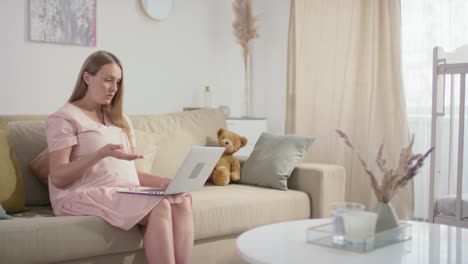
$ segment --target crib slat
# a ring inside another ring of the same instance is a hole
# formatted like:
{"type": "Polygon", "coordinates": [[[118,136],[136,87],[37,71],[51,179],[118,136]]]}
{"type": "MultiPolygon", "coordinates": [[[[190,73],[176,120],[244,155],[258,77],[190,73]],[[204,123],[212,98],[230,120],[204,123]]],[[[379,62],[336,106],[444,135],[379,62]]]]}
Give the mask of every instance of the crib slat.
{"type": "Polygon", "coordinates": [[[448,168],[448,182],[446,192],[448,194],[450,193],[452,185],[452,179],[455,172],[454,173],[455,170],[453,164],[454,156],[453,158],[453,153],[455,153],[451,150],[454,148],[454,137],[453,133],[455,128],[455,117],[454,119],[455,111],[455,86],[456,88],[455,82],[455,78],[454,74],[450,74],[450,103],[449,126],[449,131],[448,135],[449,135],[448,168]]]}
{"type": "Polygon", "coordinates": [[[461,73],[460,80],[460,93],[459,118],[458,153],[458,161],[457,182],[456,205],[456,217],[458,220],[462,220],[462,193],[463,181],[462,183],[463,177],[463,157],[464,153],[463,149],[464,145],[464,132],[465,110],[465,79],[466,75],[461,73]]]}
{"type": "MultiPolygon", "coordinates": [[[[432,88],[432,103],[431,126],[431,146],[436,146],[436,124],[438,113],[437,105],[438,101],[438,79],[439,75],[438,70],[438,56],[439,50],[437,47],[433,49],[433,63],[432,88]]],[[[435,212],[434,207],[435,199],[435,195],[437,186],[435,183],[436,153],[432,153],[430,157],[430,169],[429,178],[430,176],[429,185],[429,201],[428,210],[429,208],[428,217],[430,222],[434,222],[435,212]]]]}

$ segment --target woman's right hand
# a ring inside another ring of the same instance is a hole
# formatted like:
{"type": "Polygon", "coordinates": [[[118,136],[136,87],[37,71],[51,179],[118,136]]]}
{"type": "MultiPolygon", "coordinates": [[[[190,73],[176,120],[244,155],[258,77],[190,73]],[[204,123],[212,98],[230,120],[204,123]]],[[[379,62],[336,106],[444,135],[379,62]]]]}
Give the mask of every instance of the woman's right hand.
{"type": "Polygon", "coordinates": [[[123,160],[129,160],[129,161],[143,158],[143,155],[126,153],[122,150],[124,149],[123,145],[117,144],[108,144],[98,150],[98,152],[99,156],[103,158],[107,157],[111,157],[123,160]]]}

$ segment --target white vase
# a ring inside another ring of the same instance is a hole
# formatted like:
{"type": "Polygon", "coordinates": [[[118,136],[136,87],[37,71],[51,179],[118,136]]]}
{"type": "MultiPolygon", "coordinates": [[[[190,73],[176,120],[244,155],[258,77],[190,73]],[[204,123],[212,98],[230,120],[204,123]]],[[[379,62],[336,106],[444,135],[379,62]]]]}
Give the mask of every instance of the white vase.
{"type": "Polygon", "coordinates": [[[376,226],[376,233],[384,231],[390,229],[398,227],[398,217],[395,212],[395,211],[390,203],[386,203],[380,202],[375,206],[373,211],[377,213],[378,216],[376,226]]]}

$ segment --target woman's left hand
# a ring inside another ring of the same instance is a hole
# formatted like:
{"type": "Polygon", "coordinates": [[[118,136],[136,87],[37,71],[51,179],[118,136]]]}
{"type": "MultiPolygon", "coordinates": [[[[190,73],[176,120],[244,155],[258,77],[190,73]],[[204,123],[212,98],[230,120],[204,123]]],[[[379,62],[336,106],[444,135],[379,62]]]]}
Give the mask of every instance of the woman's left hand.
{"type": "Polygon", "coordinates": [[[139,171],[137,171],[139,180],[141,186],[152,187],[160,188],[162,189],[166,189],[171,181],[172,179],[173,178],[163,177],[159,176],[139,171]]]}

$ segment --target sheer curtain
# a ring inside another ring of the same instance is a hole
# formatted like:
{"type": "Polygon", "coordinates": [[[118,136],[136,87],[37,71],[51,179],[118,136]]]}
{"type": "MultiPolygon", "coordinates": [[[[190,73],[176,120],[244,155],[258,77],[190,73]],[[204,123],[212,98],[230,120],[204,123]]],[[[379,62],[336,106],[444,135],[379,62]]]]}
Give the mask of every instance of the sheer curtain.
{"type": "MultiPolygon", "coordinates": [[[[432,79],[432,49],[436,46],[442,46],[447,52],[468,43],[468,0],[401,0],[402,48],[403,77],[406,96],[406,101],[408,117],[408,125],[411,132],[415,134],[416,142],[413,150],[418,153],[427,150],[430,146],[432,79]]],[[[422,220],[428,218],[429,158],[420,173],[415,178],[414,186],[415,204],[414,217],[422,220]]]]}
{"type": "MultiPolygon", "coordinates": [[[[369,177],[362,168],[358,160],[338,136],[334,129],[340,129],[346,132],[374,172],[381,176],[374,162],[380,145],[385,144],[384,154],[389,162],[389,167],[395,165],[399,158],[401,147],[407,144],[408,134],[401,75],[400,1],[350,0],[292,0],[288,49],[288,76],[286,132],[313,136],[317,138],[311,146],[309,160],[321,163],[342,164],[346,170],[346,197],[348,201],[360,202],[371,208],[376,202],[370,188],[369,177]]],[[[409,184],[392,202],[400,217],[404,219],[411,217],[413,209],[411,184],[409,184]]]]}

